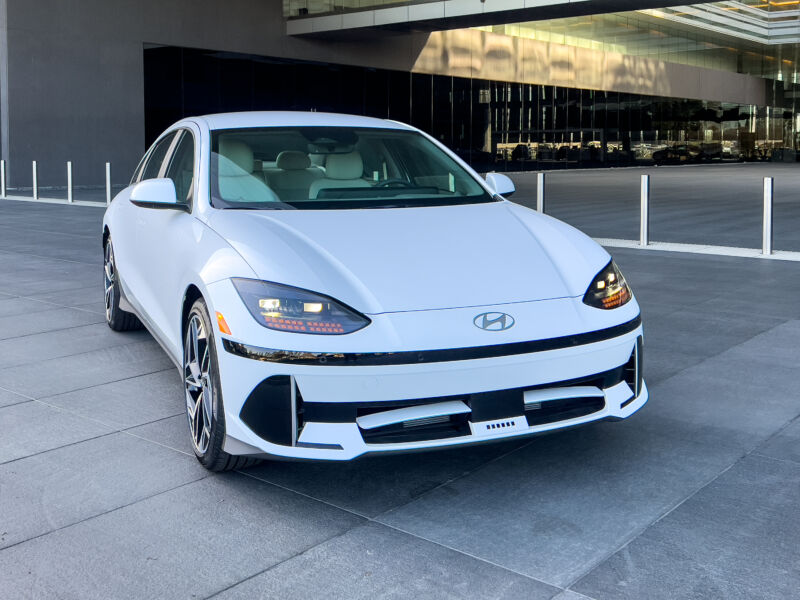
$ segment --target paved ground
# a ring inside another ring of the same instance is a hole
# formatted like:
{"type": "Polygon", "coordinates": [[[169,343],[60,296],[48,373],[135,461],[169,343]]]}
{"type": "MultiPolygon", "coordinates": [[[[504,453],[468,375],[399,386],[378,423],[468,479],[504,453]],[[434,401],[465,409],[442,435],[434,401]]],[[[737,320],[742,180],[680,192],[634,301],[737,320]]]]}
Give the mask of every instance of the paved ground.
{"type": "MultiPolygon", "coordinates": [[[[763,197],[763,176],[774,177],[774,249],[800,251],[800,164],[774,163],[732,163],[693,166],[613,169],[550,172],[546,174],[546,212],[575,225],[595,237],[630,239],[639,239],[640,199],[640,179],[642,174],[651,174],[651,239],[656,241],[761,248],[763,197]]],[[[535,207],[536,177],[534,173],[512,174],[519,190],[513,200],[535,207]]]]}
{"type": "MultiPolygon", "coordinates": [[[[800,374],[800,279],[796,263],[626,250],[614,252],[644,307],[650,404],[629,421],[595,425],[525,441],[429,454],[360,460],[351,464],[267,463],[240,473],[209,475],[190,456],[178,374],[147,333],[117,334],[103,324],[100,283],[99,208],[0,201],[0,597],[5,598],[464,598],[650,599],[699,598],[791,598],[800,590],[800,404],[796,385],[800,374]]],[[[603,213],[608,228],[624,219],[610,211],[603,213]]],[[[620,236],[593,221],[596,235],[620,236]]]]}

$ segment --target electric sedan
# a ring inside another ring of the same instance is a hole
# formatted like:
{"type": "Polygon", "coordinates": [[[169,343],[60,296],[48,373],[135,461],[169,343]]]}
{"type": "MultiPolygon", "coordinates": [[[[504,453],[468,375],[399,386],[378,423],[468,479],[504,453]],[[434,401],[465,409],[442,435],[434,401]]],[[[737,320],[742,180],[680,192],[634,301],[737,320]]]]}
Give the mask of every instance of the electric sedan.
{"type": "Polygon", "coordinates": [[[569,225],[505,200],[515,190],[510,178],[491,172],[484,180],[439,141],[408,125],[379,119],[323,113],[257,112],[192,117],[172,125],[147,151],[128,186],[109,205],[103,223],[105,315],[112,330],[146,327],[181,371],[191,443],[200,462],[211,470],[238,468],[265,457],[348,460],[364,454],[419,450],[508,439],[600,420],[624,419],[640,409],[649,397],[642,376],[642,331],[639,306],[619,269],[604,249],[569,225]]]}

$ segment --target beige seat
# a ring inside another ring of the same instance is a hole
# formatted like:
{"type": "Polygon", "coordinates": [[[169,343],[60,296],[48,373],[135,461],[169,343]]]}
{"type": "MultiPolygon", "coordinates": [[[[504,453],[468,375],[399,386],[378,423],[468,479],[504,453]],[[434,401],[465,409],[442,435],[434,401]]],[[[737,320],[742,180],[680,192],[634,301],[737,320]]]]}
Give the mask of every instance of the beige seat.
{"type": "Polygon", "coordinates": [[[254,159],[252,150],[246,143],[236,140],[221,139],[219,146],[219,175],[218,179],[220,195],[224,200],[232,202],[265,202],[278,201],[277,195],[264,183],[261,173],[254,173],[254,159]]]}
{"type": "Polygon", "coordinates": [[[276,165],[277,169],[268,175],[270,185],[283,201],[300,200],[308,199],[311,184],[324,176],[323,171],[316,167],[312,166],[311,161],[308,155],[299,151],[283,151],[277,156],[276,165]]]}
{"type": "Polygon", "coordinates": [[[370,187],[370,183],[363,179],[363,163],[361,155],[357,150],[344,154],[331,154],[327,156],[325,177],[311,183],[309,194],[309,199],[316,199],[320,191],[324,189],[345,188],[357,188],[370,187]]]}

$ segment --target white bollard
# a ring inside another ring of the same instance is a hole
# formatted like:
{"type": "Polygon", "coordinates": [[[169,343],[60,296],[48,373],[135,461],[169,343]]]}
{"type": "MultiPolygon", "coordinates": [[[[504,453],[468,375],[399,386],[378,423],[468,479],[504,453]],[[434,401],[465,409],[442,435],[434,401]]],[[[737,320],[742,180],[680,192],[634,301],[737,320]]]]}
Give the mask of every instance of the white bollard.
{"type": "Polygon", "coordinates": [[[67,199],[69,203],[73,203],[73,183],[72,162],[67,160],[67,199]]]}
{"type": "Polygon", "coordinates": [[[649,212],[650,190],[650,175],[641,175],[641,187],[640,194],[641,204],[640,227],[640,246],[647,246],[649,243],[649,212]]]}
{"type": "Polygon", "coordinates": [[[545,174],[541,172],[537,174],[537,211],[541,213],[545,213],[545,174]]]}
{"type": "Polygon", "coordinates": [[[0,160],[0,197],[5,198],[7,194],[6,181],[6,160],[0,160]]]}
{"type": "Polygon", "coordinates": [[[773,195],[774,189],[772,177],[764,177],[763,182],[763,218],[762,241],[762,254],[770,256],[773,252],[773,195]]]}
{"type": "Polygon", "coordinates": [[[111,200],[111,163],[106,161],[105,169],[106,169],[105,173],[106,177],[106,204],[110,206],[111,200]]]}
{"type": "Polygon", "coordinates": [[[33,199],[38,199],[38,169],[37,162],[35,159],[32,163],[32,191],[33,199]]]}

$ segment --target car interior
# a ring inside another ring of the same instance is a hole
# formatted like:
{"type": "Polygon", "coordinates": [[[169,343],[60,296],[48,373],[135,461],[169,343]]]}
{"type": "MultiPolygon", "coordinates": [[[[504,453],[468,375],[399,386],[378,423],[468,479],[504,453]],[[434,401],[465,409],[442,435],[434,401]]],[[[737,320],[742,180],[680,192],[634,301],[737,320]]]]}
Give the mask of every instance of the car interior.
{"type": "Polygon", "coordinates": [[[265,128],[254,130],[233,130],[218,132],[212,145],[212,188],[216,178],[218,197],[226,204],[278,202],[284,204],[363,200],[382,198],[446,196],[473,196],[483,194],[483,190],[451,159],[437,150],[429,152],[433,144],[418,134],[377,130],[370,132],[341,128],[299,128],[287,130],[265,128]]]}

